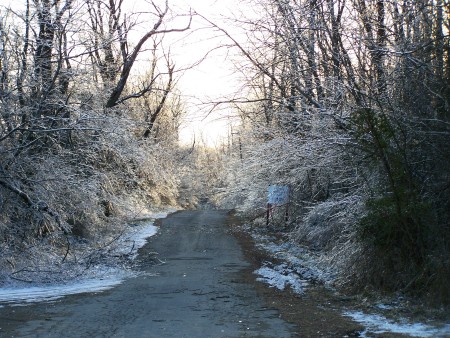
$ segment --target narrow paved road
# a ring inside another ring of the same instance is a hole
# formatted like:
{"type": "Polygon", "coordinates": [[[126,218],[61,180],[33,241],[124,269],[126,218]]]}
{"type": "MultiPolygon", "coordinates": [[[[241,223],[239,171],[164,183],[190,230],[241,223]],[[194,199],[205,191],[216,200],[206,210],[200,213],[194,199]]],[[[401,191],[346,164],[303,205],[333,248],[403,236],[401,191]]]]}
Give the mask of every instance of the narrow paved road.
{"type": "Polygon", "coordinates": [[[5,337],[295,337],[295,327],[281,319],[277,310],[268,308],[264,300],[259,298],[254,286],[240,278],[240,271],[249,266],[236,239],[229,232],[226,225],[228,215],[226,211],[180,211],[161,221],[161,230],[139,252],[138,265],[143,273],[140,277],[133,278],[110,290],[99,294],[86,294],[67,297],[55,303],[45,303],[22,307],[7,307],[0,309],[0,336],[5,337]],[[159,252],[158,258],[166,263],[158,266],[152,263],[152,252],[159,252]]]}

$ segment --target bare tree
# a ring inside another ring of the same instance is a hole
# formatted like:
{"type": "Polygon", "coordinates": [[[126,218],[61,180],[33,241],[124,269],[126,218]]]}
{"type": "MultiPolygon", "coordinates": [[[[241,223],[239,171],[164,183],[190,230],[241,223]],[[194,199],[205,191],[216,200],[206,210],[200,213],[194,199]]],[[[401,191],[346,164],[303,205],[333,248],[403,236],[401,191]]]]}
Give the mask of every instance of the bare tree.
{"type": "MultiPolygon", "coordinates": [[[[132,51],[128,51],[128,44],[126,32],[123,31],[125,27],[120,25],[116,25],[117,32],[119,35],[120,47],[122,62],[119,78],[112,88],[112,91],[105,104],[107,108],[113,107],[124,100],[121,96],[130,75],[131,70],[140,52],[144,45],[148,40],[156,35],[162,35],[168,33],[187,31],[190,27],[192,16],[189,19],[189,21],[185,27],[179,28],[160,29],[165,17],[166,17],[169,10],[168,0],[166,0],[163,9],[152,3],[152,4],[155,11],[156,21],[151,30],[150,30],[142,36],[136,44],[132,51]]],[[[140,92],[140,95],[145,94],[145,90],[140,92]]]]}

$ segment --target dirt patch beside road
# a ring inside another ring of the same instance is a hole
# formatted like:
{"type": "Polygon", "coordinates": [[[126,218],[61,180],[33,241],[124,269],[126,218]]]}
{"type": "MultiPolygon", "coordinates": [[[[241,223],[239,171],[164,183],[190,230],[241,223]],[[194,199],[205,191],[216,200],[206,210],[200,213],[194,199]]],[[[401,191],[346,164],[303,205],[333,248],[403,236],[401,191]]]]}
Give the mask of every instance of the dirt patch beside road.
{"type": "Polygon", "coordinates": [[[358,337],[363,327],[347,318],[342,316],[341,311],[343,306],[348,300],[348,298],[337,299],[330,291],[321,286],[314,286],[308,289],[306,293],[302,295],[298,295],[289,289],[281,291],[275,288],[270,288],[264,283],[256,281],[256,276],[253,272],[260,268],[264,262],[269,261],[276,262],[276,258],[272,257],[266,252],[257,248],[251,235],[240,227],[240,219],[231,215],[228,222],[233,235],[237,238],[246,259],[251,266],[241,271],[241,277],[248,283],[253,285],[259,297],[265,300],[266,304],[276,309],[280,312],[280,317],[290,323],[295,324],[299,337],[358,337]]]}

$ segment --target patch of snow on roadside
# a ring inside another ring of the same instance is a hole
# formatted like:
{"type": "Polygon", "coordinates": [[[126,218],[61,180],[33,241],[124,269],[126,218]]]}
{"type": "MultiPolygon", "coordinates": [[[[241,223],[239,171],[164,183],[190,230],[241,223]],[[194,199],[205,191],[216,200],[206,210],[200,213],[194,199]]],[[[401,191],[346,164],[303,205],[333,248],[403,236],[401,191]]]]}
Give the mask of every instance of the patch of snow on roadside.
{"type": "Polygon", "coordinates": [[[58,285],[40,286],[21,288],[4,288],[0,289],[0,303],[12,305],[23,305],[31,303],[46,301],[53,301],[68,295],[83,293],[92,293],[104,291],[122,283],[125,276],[119,275],[101,279],[89,279],[63,285],[58,285]]]}
{"type": "Polygon", "coordinates": [[[165,212],[161,212],[149,213],[142,215],[140,219],[136,221],[132,228],[120,239],[120,243],[119,247],[114,252],[121,254],[130,255],[131,259],[135,259],[138,255],[137,252],[139,248],[143,247],[146,243],[148,238],[154,236],[157,232],[159,228],[154,225],[154,221],[157,219],[165,218],[171,213],[175,212],[177,209],[169,209],[165,212]]]}
{"type": "Polygon", "coordinates": [[[160,212],[148,214],[151,215],[149,216],[155,219],[160,219],[165,218],[171,213],[175,212],[178,209],[168,209],[168,211],[166,212],[160,212]]]}
{"type": "Polygon", "coordinates": [[[299,277],[300,275],[302,279],[306,279],[313,282],[318,282],[329,286],[334,280],[334,275],[331,270],[327,269],[324,267],[318,267],[317,259],[311,255],[308,251],[290,242],[284,242],[280,244],[276,243],[274,238],[266,235],[253,233],[252,236],[256,243],[256,245],[269,253],[276,258],[286,262],[299,277]]]}
{"type": "Polygon", "coordinates": [[[400,322],[396,322],[380,315],[366,314],[360,311],[349,311],[344,313],[344,315],[365,326],[367,328],[361,333],[361,337],[369,337],[371,333],[379,334],[386,333],[395,333],[408,335],[412,337],[448,337],[450,334],[450,323],[444,326],[439,328],[421,323],[408,323],[405,319],[400,322]]]}
{"type": "MultiPolygon", "coordinates": [[[[122,283],[125,279],[137,276],[137,274],[128,269],[117,267],[112,268],[103,264],[99,264],[85,271],[81,278],[72,282],[61,284],[51,284],[47,285],[43,284],[27,287],[12,287],[0,288],[0,307],[6,305],[21,306],[36,302],[53,301],[68,295],[101,292],[110,289],[122,283]]],[[[166,212],[154,213],[146,215],[132,227],[117,241],[117,245],[112,251],[116,254],[128,255],[133,259],[137,257],[137,250],[146,244],[146,240],[157,233],[158,227],[154,226],[154,220],[160,218],[165,218],[172,210],[166,212]]]]}
{"type": "Polygon", "coordinates": [[[136,259],[138,249],[142,247],[146,244],[148,238],[155,235],[158,231],[158,227],[154,226],[152,221],[148,221],[143,223],[142,225],[137,225],[123,237],[120,241],[120,245],[116,252],[124,254],[130,254],[132,259],[136,259]]]}
{"type": "Polygon", "coordinates": [[[286,287],[290,287],[295,293],[300,294],[304,292],[305,281],[301,280],[299,276],[291,269],[285,264],[277,265],[270,268],[267,263],[259,269],[254,271],[254,273],[260,276],[257,280],[268,284],[272,287],[275,287],[280,290],[284,290],[286,287]]]}

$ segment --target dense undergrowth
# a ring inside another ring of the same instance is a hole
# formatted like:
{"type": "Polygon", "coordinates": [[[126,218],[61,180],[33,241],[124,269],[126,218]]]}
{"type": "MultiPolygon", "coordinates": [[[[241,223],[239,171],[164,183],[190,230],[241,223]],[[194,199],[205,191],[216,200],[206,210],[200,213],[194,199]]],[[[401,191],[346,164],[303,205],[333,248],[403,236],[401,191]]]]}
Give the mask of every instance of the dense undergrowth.
{"type": "Polygon", "coordinates": [[[289,221],[285,226],[283,219],[283,206],[277,209],[280,216],[273,218],[276,226],[286,228],[293,240],[318,251],[321,258],[336,269],[340,286],[361,290],[368,289],[413,295],[435,304],[448,304],[450,300],[448,280],[450,269],[450,190],[448,165],[450,161],[450,95],[449,39],[447,23],[450,13],[442,2],[402,3],[382,1],[326,2],[307,1],[248,0],[255,12],[241,14],[247,20],[235,20],[247,39],[230,38],[242,57],[237,62],[243,85],[237,96],[235,114],[242,125],[234,130],[235,135],[225,161],[232,162],[222,196],[224,205],[236,206],[252,220],[264,215],[267,201],[267,190],[270,185],[290,186],[289,221]]]}
{"type": "Polygon", "coordinates": [[[176,21],[167,1],[154,3],[139,13],[123,6],[123,1],[57,1],[42,1],[8,2],[0,6],[0,283],[16,280],[26,282],[41,281],[44,276],[59,275],[63,262],[70,267],[63,272],[70,272],[71,267],[91,265],[105,254],[125,230],[129,221],[147,213],[149,208],[178,205],[181,190],[180,183],[189,170],[189,158],[186,151],[178,146],[178,131],[185,108],[175,85],[179,72],[170,55],[162,46],[164,37],[171,32],[181,33],[189,29],[193,14],[186,14],[184,22],[176,21]]]}
{"type": "MultiPolygon", "coordinates": [[[[61,264],[70,262],[75,265],[78,254],[83,253],[78,259],[81,265],[81,256],[97,257],[117,240],[132,220],[147,214],[151,208],[174,207],[178,206],[180,191],[180,182],[189,164],[181,165],[178,160],[184,155],[184,150],[168,140],[143,139],[134,135],[141,129],[136,120],[127,119],[123,116],[102,117],[100,127],[96,113],[92,112],[79,132],[74,130],[70,146],[54,143],[47,147],[26,150],[17,155],[5,151],[0,164],[3,170],[0,192],[1,209],[0,218],[0,256],[1,282],[12,280],[35,282],[41,281],[47,270],[47,276],[61,274],[61,264]]],[[[83,264],[93,264],[92,260],[83,264]]]]}
{"type": "MultiPolygon", "coordinates": [[[[441,138],[429,139],[418,147],[429,147],[434,141],[439,144],[425,150],[406,148],[408,158],[399,158],[398,144],[387,142],[381,149],[393,172],[387,173],[380,155],[363,148],[372,140],[365,139],[361,146],[355,147],[359,140],[350,126],[347,132],[337,132],[332,129],[312,126],[308,135],[296,136],[281,133],[278,129],[265,129],[263,138],[253,130],[241,131],[249,133],[246,138],[254,141],[245,145],[242,157],[235,148],[226,158],[226,162],[232,162],[224,189],[220,192],[222,206],[236,207],[252,222],[259,226],[266,227],[267,186],[275,184],[290,186],[289,219],[286,224],[284,214],[287,206],[278,206],[269,220],[269,225],[289,234],[291,240],[312,250],[319,254],[320,260],[333,268],[337,275],[336,285],[349,290],[375,290],[419,297],[434,305],[449,304],[449,292],[447,280],[449,274],[448,246],[450,240],[448,203],[447,174],[440,165],[445,156],[445,146],[441,138]],[[434,182],[429,181],[430,176],[434,178],[434,182]]],[[[410,137],[417,140],[422,130],[416,130],[410,137]]]]}

